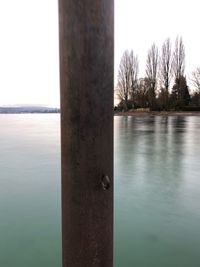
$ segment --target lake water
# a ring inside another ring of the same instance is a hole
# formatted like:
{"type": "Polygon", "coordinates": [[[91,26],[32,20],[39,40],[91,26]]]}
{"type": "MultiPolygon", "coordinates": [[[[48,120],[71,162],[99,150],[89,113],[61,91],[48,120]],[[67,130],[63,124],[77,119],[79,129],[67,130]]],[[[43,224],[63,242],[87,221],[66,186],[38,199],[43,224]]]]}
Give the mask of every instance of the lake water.
{"type": "MultiPolygon", "coordinates": [[[[157,117],[114,117],[115,149],[115,254],[115,267],[200,267],[200,133],[200,117],[181,116],[157,117]]],[[[37,114],[21,115],[0,115],[0,215],[0,267],[61,267],[60,190],[60,145],[59,114],[37,114]]]]}

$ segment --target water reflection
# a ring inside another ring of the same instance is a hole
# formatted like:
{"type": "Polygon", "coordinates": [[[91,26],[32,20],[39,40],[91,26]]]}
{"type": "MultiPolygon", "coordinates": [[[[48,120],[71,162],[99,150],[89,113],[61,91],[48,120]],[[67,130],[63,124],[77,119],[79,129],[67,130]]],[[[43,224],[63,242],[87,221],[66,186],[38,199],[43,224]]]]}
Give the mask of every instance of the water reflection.
{"type": "Polygon", "coordinates": [[[199,128],[194,126],[200,123],[199,118],[187,117],[182,116],[166,117],[150,116],[152,117],[115,117],[115,124],[115,232],[116,240],[115,251],[116,257],[115,266],[175,266],[197,266],[193,264],[200,260],[197,252],[200,253],[200,234],[197,234],[199,227],[197,220],[200,221],[200,210],[197,206],[197,197],[200,201],[200,186],[197,172],[200,168],[197,160],[200,152],[199,148],[195,148],[191,143],[195,140],[196,144],[200,148],[200,142],[195,137],[199,135],[199,128]],[[187,260],[180,252],[187,251],[187,260]],[[198,248],[194,249],[194,243],[198,248]],[[199,186],[197,189],[194,184],[199,186]],[[187,243],[183,246],[184,241],[187,243]]]}
{"type": "MultiPolygon", "coordinates": [[[[200,149],[200,117],[150,117],[115,117],[115,225],[115,267],[196,267],[200,266],[200,233],[199,229],[200,215],[200,182],[199,175],[200,167],[199,163],[200,149]]],[[[0,267],[35,267],[46,266],[50,267],[61,266],[60,213],[60,183],[59,114],[45,115],[2,115],[0,119],[1,124],[0,153],[0,209],[1,213],[0,228],[0,267]]]]}

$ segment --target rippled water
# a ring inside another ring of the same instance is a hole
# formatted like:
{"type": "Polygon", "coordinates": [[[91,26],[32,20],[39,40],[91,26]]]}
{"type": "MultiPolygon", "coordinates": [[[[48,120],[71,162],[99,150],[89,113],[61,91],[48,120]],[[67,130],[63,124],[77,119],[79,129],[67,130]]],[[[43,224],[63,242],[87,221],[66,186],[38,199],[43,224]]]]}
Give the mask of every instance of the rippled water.
{"type": "MultiPolygon", "coordinates": [[[[200,117],[177,117],[115,117],[115,243],[115,267],[200,267],[200,166],[199,162],[200,154],[200,117]]],[[[44,114],[24,115],[0,115],[0,215],[0,267],[61,267],[60,198],[60,147],[59,114],[44,114]]]]}

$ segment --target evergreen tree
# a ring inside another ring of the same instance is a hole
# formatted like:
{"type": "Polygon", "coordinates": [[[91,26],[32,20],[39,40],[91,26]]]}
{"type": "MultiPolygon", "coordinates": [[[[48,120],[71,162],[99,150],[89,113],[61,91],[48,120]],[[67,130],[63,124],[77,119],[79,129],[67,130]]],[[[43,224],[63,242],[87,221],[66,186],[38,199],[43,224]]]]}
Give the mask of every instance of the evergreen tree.
{"type": "Polygon", "coordinates": [[[171,99],[171,103],[172,107],[177,108],[175,109],[180,109],[184,106],[188,106],[190,102],[190,97],[189,90],[187,84],[186,77],[181,75],[180,77],[175,79],[175,83],[172,89],[171,99]]]}

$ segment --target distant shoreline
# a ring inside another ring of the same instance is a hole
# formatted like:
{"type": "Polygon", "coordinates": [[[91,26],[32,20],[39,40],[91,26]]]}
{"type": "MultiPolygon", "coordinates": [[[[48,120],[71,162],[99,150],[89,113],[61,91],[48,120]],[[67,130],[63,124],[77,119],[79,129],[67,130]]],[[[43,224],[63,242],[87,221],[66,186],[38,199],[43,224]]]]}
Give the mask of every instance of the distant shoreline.
{"type": "Polygon", "coordinates": [[[28,112],[24,111],[26,112],[0,112],[0,114],[57,114],[61,112],[41,112],[35,111],[37,112],[32,112],[26,111],[28,112]]]}
{"type": "MultiPolygon", "coordinates": [[[[114,116],[126,116],[139,117],[156,116],[200,116],[200,112],[199,111],[195,112],[195,111],[190,112],[186,112],[180,111],[181,112],[175,111],[171,111],[167,112],[161,111],[162,112],[157,111],[147,112],[134,112],[130,111],[132,112],[114,112],[114,116]]],[[[33,112],[27,111],[23,111],[25,112],[0,112],[0,115],[10,114],[14,115],[15,114],[21,115],[19,114],[60,114],[60,111],[49,111],[51,112],[45,111],[37,111],[33,112]]]]}
{"type": "Polygon", "coordinates": [[[55,108],[42,106],[12,106],[10,107],[0,107],[0,114],[33,114],[37,113],[41,114],[41,113],[45,114],[54,113],[59,113],[60,111],[60,109],[59,108],[55,108]]]}
{"type": "Polygon", "coordinates": [[[157,111],[143,112],[130,111],[126,112],[114,112],[114,116],[135,116],[133,117],[142,116],[140,117],[145,116],[200,116],[200,112],[198,111],[190,111],[192,112],[186,111],[188,112],[182,111],[157,111]]]}

